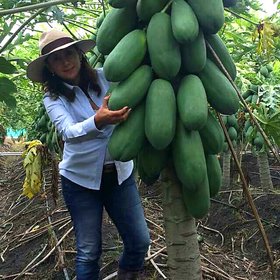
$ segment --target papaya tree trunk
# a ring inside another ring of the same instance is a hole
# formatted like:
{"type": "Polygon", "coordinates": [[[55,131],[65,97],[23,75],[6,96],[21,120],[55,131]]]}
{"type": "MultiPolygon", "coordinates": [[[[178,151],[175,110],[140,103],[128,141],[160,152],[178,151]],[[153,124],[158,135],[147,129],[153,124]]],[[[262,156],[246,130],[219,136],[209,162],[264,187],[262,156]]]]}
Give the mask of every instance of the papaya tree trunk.
{"type": "MultiPolygon", "coordinates": [[[[243,145],[241,142],[238,146],[237,144],[236,151],[235,150],[238,161],[240,165],[241,166],[242,166],[243,152],[243,145]]],[[[237,180],[235,180],[239,183],[241,182],[240,175],[238,171],[237,174],[237,180]]]]}
{"type": "Polygon", "coordinates": [[[269,165],[267,153],[265,152],[261,152],[263,153],[258,153],[257,158],[259,169],[260,176],[261,186],[263,190],[269,190],[273,189],[272,179],[271,178],[269,165]]]}
{"type": "Polygon", "coordinates": [[[198,280],[202,279],[200,255],[199,247],[197,239],[197,234],[195,220],[188,214],[182,198],[181,185],[176,176],[172,168],[168,167],[162,173],[161,182],[162,180],[162,192],[163,198],[162,200],[166,243],[168,256],[168,264],[170,275],[170,280],[198,280]]]}
{"type": "Polygon", "coordinates": [[[224,152],[223,155],[223,182],[222,184],[223,188],[229,188],[231,179],[230,177],[231,173],[231,153],[229,149],[228,151],[224,152]]]}

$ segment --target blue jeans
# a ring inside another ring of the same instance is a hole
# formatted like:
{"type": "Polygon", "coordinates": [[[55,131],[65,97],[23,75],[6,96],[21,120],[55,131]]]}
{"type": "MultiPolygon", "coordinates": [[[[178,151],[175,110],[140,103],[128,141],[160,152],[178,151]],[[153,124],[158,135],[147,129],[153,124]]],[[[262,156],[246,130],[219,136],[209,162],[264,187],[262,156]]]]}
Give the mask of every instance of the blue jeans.
{"type": "Polygon", "coordinates": [[[118,185],[116,171],[112,174],[103,176],[100,190],[91,190],[80,186],[62,176],[61,178],[63,194],[66,205],[70,213],[73,223],[75,232],[77,252],[76,259],[76,272],[77,280],[97,280],[99,276],[99,261],[102,251],[102,239],[101,235],[103,207],[105,208],[108,214],[116,226],[123,241],[124,249],[119,261],[119,268],[133,271],[142,269],[144,263],[144,259],[150,243],[150,238],[149,233],[145,219],[143,209],[135,181],[132,175],[120,185],[118,185]]]}

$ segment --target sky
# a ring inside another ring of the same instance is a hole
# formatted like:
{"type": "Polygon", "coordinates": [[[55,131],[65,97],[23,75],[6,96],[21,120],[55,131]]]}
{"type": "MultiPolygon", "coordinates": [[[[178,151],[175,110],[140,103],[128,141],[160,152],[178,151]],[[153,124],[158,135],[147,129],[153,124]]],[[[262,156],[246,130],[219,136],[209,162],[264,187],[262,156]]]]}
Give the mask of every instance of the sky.
{"type": "Polygon", "coordinates": [[[270,15],[277,10],[277,4],[273,4],[273,0],[259,0],[259,3],[260,1],[263,5],[263,9],[266,11],[266,15],[270,16],[268,15],[270,15]]]}

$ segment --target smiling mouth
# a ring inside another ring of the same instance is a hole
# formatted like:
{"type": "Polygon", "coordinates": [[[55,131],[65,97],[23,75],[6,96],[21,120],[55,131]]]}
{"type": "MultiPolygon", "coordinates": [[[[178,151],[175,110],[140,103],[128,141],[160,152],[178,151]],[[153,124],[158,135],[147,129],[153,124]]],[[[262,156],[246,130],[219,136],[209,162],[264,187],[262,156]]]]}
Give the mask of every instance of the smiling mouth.
{"type": "Polygon", "coordinates": [[[64,70],[65,73],[72,71],[74,68],[72,66],[72,68],[64,70]]]}

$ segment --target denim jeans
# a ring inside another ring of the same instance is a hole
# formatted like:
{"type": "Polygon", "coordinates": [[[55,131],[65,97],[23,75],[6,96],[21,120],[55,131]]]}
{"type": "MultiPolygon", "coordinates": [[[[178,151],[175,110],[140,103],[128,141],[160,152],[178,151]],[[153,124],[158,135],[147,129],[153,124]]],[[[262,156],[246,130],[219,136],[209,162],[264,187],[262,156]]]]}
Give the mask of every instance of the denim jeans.
{"type": "Polygon", "coordinates": [[[150,238],[149,233],[145,219],[142,205],[133,175],[132,175],[119,186],[117,182],[117,174],[115,173],[103,176],[100,190],[91,190],[80,186],[62,176],[61,179],[64,199],[71,216],[75,232],[77,252],[76,259],[76,272],[77,280],[98,280],[100,267],[99,262],[102,251],[102,218],[103,209],[104,207],[117,228],[120,235],[123,241],[124,249],[119,261],[119,268],[132,271],[139,270],[143,267],[145,255],[150,244],[150,238]]]}

